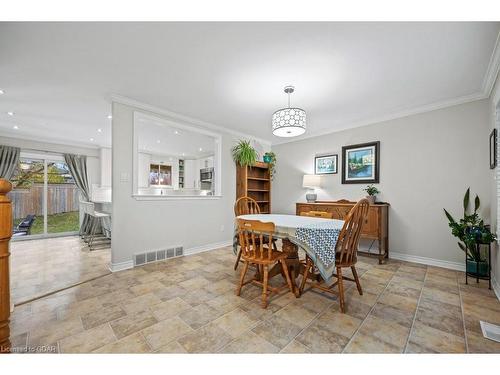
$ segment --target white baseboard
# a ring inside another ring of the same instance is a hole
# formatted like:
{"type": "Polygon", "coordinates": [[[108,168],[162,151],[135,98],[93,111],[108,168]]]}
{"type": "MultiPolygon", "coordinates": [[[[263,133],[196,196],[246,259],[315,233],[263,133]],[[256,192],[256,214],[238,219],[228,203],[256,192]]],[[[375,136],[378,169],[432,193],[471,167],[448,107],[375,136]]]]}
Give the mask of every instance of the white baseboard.
{"type": "Polygon", "coordinates": [[[110,263],[108,269],[112,272],[116,272],[125,270],[130,269],[134,267],[134,263],[131,259],[130,261],[126,261],[117,263],[110,263]]]}
{"type": "Polygon", "coordinates": [[[195,254],[208,251],[217,249],[223,247],[230,246],[234,243],[233,242],[232,240],[226,240],[228,241],[223,241],[221,242],[204,245],[187,249],[184,252],[184,256],[192,255],[195,254]]]}
{"type": "Polygon", "coordinates": [[[432,258],[418,256],[400,253],[394,252],[389,252],[389,258],[405,261],[434,266],[439,267],[465,272],[465,267],[464,263],[459,262],[455,262],[440,260],[432,258]]]}
{"type": "Polygon", "coordinates": [[[498,300],[500,300],[500,285],[494,274],[492,274],[491,285],[492,283],[492,288],[494,291],[496,295],[498,300]]]}

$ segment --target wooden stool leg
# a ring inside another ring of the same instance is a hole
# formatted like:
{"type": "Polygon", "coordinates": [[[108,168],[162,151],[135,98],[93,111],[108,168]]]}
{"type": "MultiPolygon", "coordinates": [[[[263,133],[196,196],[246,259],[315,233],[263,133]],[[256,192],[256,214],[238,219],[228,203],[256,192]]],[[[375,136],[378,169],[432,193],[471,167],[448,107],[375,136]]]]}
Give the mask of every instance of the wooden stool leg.
{"type": "Polygon", "coordinates": [[[311,263],[312,263],[309,257],[307,255],[306,257],[306,264],[303,276],[299,290],[299,292],[301,295],[303,291],[306,283],[310,268],[311,268],[311,263]]]}
{"type": "Polygon", "coordinates": [[[245,261],[244,267],[242,270],[240,278],[240,282],[236,291],[236,295],[239,296],[240,296],[241,291],[244,281],[245,276],[249,266],[249,262],[247,261],[245,261]]]}
{"type": "Polygon", "coordinates": [[[263,285],[262,300],[262,306],[263,308],[267,308],[268,303],[267,298],[268,278],[269,270],[267,265],[264,265],[263,285]]]}
{"type": "Polygon", "coordinates": [[[360,295],[363,295],[363,293],[359,279],[355,266],[351,266],[351,268],[357,287],[358,291],[360,295]]]}
{"type": "Polygon", "coordinates": [[[280,261],[285,277],[288,285],[291,292],[294,293],[294,289],[292,285],[292,281],[291,281],[290,277],[286,263],[284,259],[280,260],[280,261]]]}
{"type": "Polygon", "coordinates": [[[337,267],[338,289],[339,287],[339,297],[340,309],[342,313],[345,313],[344,291],[342,272],[342,271],[341,267],[337,267]]]}
{"type": "Polygon", "coordinates": [[[234,270],[237,270],[241,257],[242,252],[241,247],[238,252],[236,261],[234,266],[234,270]]]}

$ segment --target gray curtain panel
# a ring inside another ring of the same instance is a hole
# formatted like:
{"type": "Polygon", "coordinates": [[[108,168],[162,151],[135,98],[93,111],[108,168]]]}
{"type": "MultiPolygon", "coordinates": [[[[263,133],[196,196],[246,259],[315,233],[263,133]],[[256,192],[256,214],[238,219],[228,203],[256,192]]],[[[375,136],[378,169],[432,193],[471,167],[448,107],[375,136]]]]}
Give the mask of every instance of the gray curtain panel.
{"type": "Polygon", "coordinates": [[[20,150],[21,149],[17,147],[3,146],[0,145],[0,178],[3,178],[9,180],[13,177],[15,171],[19,163],[20,150]]]}
{"type": "Polygon", "coordinates": [[[90,189],[88,180],[87,169],[87,157],[83,155],[64,154],[64,158],[66,163],[73,178],[82,195],[82,198],[87,201],[90,201],[90,189]]]}

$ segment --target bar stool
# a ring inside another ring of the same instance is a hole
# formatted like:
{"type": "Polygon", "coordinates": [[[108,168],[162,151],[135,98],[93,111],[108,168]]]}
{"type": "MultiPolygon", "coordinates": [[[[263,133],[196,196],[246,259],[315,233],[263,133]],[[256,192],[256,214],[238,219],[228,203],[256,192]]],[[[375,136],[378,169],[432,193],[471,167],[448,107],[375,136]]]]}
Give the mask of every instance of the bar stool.
{"type": "Polygon", "coordinates": [[[108,214],[95,211],[95,207],[93,202],[80,201],[80,209],[84,215],[79,234],[80,236],[89,247],[91,251],[95,249],[94,246],[95,242],[98,237],[104,237],[104,240],[111,240],[111,231],[106,224],[106,220],[112,217],[108,214]],[[103,236],[100,236],[101,232],[103,236]]]}

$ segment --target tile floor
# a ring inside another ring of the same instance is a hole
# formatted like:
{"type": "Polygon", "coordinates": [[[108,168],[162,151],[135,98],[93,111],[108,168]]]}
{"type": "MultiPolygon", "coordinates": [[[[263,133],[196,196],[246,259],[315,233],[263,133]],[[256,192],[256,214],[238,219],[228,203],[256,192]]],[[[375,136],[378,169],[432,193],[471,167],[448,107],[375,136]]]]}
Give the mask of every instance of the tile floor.
{"type": "Polygon", "coordinates": [[[23,302],[42,295],[74,285],[80,282],[111,273],[108,268],[110,260],[110,249],[101,249],[90,252],[86,244],[76,236],[18,241],[11,241],[11,299],[15,304],[23,302]]]}
{"type": "Polygon", "coordinates": [[[351,283],[347,283],[347,314],[340,314],[337,301],[309,290],[299,299],[287,292],[272,299],[267,310],[260,308],[260,288],[250,285],[244,288],[241,297],[234,296],[234,292],[239,273],[233,271],[234,255],[229,247],[166,261],[112,274],[16,308],[11,319],[12,342],[18,351],[32,351],[122,353],[130,352],[189,353],[430,353],[500,353],[500,344],[483,338],[479,326],[480,318],[500,325],[500,303],[484,282],[465,285],[463,273],[444,269],[396,261],[380,266],[375,259],[362,257],[357,264],[365,294],[361,297],[351,283]]]}

